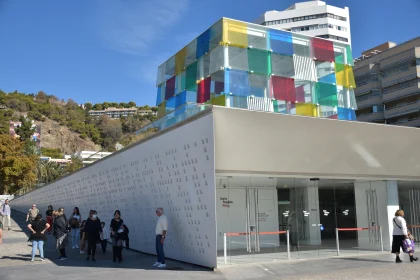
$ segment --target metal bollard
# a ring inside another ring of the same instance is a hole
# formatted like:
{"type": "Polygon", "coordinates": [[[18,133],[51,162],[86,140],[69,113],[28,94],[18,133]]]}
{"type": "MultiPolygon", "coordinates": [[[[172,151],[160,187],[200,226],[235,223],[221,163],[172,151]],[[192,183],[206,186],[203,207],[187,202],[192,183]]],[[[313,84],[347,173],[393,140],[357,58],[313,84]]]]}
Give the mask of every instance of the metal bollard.
{"type": "Polygon", "coordinates": [[[336,230],[336,240],[337,252],[337,256],[339,256],[339,233],[338,235],[339,232],[337,227],[336,230]]]}
{"type": "Polygon", "coordinates": [[[287,258],[290,259],[290,241],[289,230],[286,231],[287,241],[287,258]]]}
{"type": "Polygon", "coordinates": [[[224,233],[224,263],[227,264],[227,240],[226,233],[224,233]]]}

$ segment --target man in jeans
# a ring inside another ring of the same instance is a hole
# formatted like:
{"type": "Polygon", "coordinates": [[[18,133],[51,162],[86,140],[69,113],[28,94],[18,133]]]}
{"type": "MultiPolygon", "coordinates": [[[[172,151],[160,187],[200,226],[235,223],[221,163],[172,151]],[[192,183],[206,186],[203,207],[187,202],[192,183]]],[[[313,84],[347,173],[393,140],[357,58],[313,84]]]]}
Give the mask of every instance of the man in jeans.
{"type": "Polygon", "coordinates": [[[164,215],[163,208],[158,208],[156,211],[157,216],[159,217],[157,223],[155,232],[156,234],[156,242],[157,262],[152,266],[155,266],[159,268],[165,268],[166,266],[164,252],[163,247],[167,232],[168,225],[168,221],[166,216],[164,215]]]}
{"type": "Polygon", "coordinates": [[[8,229],[10,232],[11,228],[11,209],[9,204],[8,203],[8,199],[6,199],[4,203],[1,207],[0,211],[2,216],[2,221],[4,228],[6,224],[5,222],[7,218],[8,225],[8,229]]]}

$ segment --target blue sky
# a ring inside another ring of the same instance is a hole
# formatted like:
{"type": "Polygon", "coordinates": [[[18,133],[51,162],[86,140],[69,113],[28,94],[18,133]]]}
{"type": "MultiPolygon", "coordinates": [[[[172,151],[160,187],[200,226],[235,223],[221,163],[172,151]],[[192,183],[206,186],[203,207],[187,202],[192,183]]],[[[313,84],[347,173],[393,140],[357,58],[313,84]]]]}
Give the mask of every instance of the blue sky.
{"type": "MultiPolygon", "coordinates": [[[[147,104],[154,105],[155,99],[155,77],[160,64],[223,16],[251,22],[266,10],[281,10],[298,1],[286,0],[98,0],[0,0],[0,89],[7,92],[16,90],[28,93],[35,93],[41,90],[64,99],[71,98],[79,103],[90,101],[95,103],[106,101],[126,102],[133,100],[139,105],[147,104]]],[[[362,51],[387,41],[402,42],[420,35],[420,0],[327,0],[328,4],[341,7],[348,6],[350,10],[352,39],[354,57],[358,57],[362,51]]]]}

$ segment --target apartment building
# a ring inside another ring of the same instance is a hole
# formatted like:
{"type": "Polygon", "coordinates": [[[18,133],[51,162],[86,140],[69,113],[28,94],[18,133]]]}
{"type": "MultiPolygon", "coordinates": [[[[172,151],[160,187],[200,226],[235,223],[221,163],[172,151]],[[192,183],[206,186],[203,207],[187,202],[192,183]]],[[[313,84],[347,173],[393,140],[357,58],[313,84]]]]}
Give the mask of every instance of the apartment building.
{"type": "Polygon", "coordinates": [[[416,127],[420,127],[420,37],[411,40],[398,45],[394,43],[388,42],[362,53],[362,57],[355,60],[354,70],[356,85],[355,93],[358,109],[356,113],[358,121],[381,123],[416,127]]]}
{"type": "Polygon", "coordinates": [[[348,7],[341,8],[329,5],[328,5],[323,1],[308,1],[294,4],[283,11],[268,11],[261,15],[254,23],[293,32],[301,33],[309,36],[318,37],[335,41],[351,44],[350,25],[350,19],[348,7]]]}
{"type": "Polygon", "coordinates": [[[103,115],[107,115],[110,118],[114,119],[118,119],[122,117],[127,117],[131,115],[136,115],[137,113],[137,108],[133,107],[129,108],[120,108],[110,107],[104,110],[91,110],[88,112],[90,116],[99,118],[103,115]]]}

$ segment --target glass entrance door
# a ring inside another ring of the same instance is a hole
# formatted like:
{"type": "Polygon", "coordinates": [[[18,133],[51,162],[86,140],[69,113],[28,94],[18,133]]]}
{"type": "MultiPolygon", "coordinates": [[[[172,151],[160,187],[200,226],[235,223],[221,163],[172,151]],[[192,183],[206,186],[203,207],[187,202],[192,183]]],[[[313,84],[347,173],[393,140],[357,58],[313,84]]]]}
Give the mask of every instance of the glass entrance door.
{"type": "Polygon", "coordinates": [[[420,182],[413,182],[400,181],[398,184],[399,201],[400,207],[405,213],[404,219],[405,218],[407,223],[407,227],[412,233],[416,241],[420,241],[420,182]]]}

